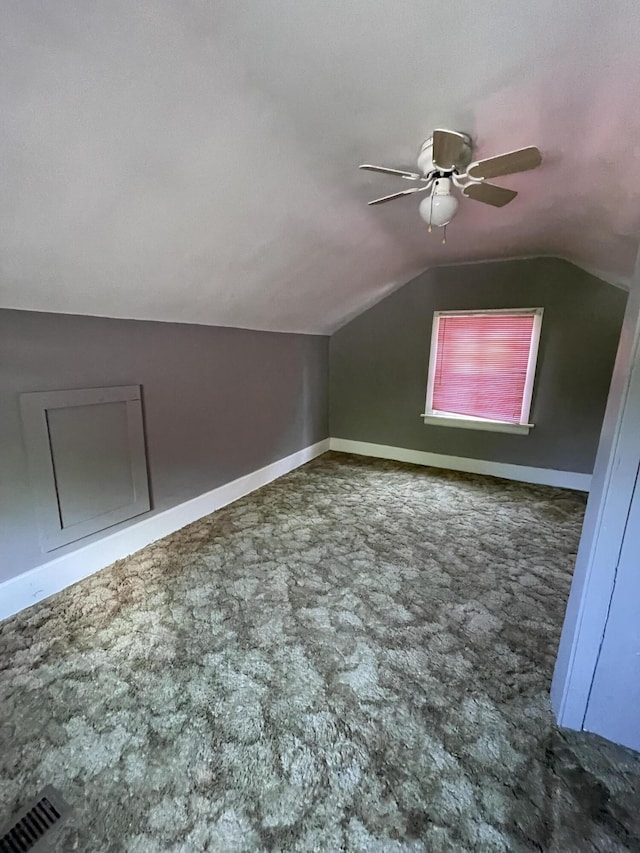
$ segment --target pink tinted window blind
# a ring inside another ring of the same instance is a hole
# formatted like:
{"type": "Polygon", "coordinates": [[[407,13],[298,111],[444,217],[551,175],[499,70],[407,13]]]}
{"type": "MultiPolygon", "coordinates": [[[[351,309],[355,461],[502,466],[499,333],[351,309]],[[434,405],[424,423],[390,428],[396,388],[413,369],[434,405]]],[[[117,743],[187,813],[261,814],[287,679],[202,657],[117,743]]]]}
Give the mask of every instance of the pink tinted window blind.
{"type": "Polygon", "coordinates": [[[440,316],[438,324],[438,335],[432,406],[433,410],[496,420],[517,424],[520,420],[535,318],[532,314],[498,314],[494,315],[466,315],[440,316]]]}

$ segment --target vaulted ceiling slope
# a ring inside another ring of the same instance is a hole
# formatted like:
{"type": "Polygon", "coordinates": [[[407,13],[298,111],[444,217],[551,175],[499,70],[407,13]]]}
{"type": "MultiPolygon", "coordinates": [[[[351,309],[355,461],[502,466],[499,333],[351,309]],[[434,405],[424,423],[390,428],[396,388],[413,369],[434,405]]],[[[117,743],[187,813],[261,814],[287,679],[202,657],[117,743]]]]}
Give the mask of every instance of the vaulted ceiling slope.
{"type": "Polygon", "coordinates": [[[329,332],[427,267],[456,261],[549,254],[562,256],[616,281],[631,274],[640,234],[640,19],[636,0],[484,0],[272,0],[7,0],[2,10],[0,96],[0,305],[7,307],[317,333],[329,332]],[[443,246],[438,233],[427,234],[412,197],[369,209],[366,201],[398,189],[398,179],[358,171],[360,161],[414,167],[418,146],[434,127],[448,127],[472,133],[480,157],[536,143],[545,155],[541,169],[501,180],[521,193],[508,208],[496,209],[465,199],[443,246]]]}

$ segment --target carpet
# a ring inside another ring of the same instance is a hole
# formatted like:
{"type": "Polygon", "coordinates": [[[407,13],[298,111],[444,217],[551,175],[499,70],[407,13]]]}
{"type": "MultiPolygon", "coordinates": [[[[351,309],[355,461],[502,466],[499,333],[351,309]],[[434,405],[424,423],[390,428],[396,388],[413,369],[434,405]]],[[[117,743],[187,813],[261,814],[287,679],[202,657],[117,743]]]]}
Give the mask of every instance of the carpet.
{"type": "Polygon", "coordinates": [[[0,624],[0,800],[4,817],[50,783],[59,789],[77,812],[62,849],[148,853],[159,851],[361,851],[368,853],[460,851],[640,851],[640,756],[591,735],[558,730],[550,713],[548,693],[584,510],[584,497],[573,492],[331,453],[0,624]]]}

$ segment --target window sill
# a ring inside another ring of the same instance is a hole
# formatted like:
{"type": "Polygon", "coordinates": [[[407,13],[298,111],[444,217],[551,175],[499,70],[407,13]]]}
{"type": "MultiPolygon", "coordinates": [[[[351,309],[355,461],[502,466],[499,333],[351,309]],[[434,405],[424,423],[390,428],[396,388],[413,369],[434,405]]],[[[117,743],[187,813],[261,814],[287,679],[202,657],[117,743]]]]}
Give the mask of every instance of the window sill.
{"type": "Polygon", "coordinates": [[[421,415],[425,424],[432,425],[499,432],[525,435],[529,434],[532,424],[515,424],[479,418],[431,413],[421,415]]]}

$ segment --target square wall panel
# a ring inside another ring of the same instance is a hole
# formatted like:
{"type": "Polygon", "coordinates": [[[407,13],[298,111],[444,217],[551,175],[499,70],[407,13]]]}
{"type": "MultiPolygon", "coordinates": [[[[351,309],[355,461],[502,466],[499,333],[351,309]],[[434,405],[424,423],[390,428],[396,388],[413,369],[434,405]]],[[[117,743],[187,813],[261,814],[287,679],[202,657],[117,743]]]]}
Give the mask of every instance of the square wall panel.
{"type": "Polygon", "coordinates": [[[22,394],[20,400],[24,436],[42,548],[49,551],[150,510],[140,385],[22,394]]]}

